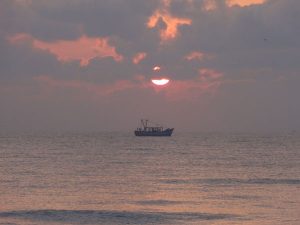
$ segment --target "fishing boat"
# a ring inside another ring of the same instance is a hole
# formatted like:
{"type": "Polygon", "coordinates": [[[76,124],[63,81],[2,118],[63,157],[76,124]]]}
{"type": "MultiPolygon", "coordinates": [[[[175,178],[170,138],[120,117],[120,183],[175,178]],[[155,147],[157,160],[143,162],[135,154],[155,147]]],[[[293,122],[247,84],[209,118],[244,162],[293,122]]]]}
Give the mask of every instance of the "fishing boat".
{"type": "Polygon", "coordinates": [[[159,125],[154,126],[149,125],[149,120],[145,119],[142,119],[141,122],[141,127],[138,127],[134,132],[136,137],[137,136],[171,136],[173,132],[174,128],[168,128],[164,129],[163,126],[159,125]]]}

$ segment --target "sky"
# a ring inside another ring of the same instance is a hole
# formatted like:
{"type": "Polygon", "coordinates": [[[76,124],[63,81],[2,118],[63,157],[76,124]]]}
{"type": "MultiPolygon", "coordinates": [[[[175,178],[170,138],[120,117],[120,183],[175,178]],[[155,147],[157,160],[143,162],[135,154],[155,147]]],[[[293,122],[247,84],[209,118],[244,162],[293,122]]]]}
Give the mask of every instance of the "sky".
{"type": "Polygon", "coordinates": [[[0,131],[133,131],[142,117],[170,127],[175,127],[175,131],[224,132],[289,131],[300,130],[300,43],[300,0],[294,0],[50,0],[0,0],[0,131]],[[169,79],[166,85],[159,86],[152,83],[151,79],[169,79]]]}

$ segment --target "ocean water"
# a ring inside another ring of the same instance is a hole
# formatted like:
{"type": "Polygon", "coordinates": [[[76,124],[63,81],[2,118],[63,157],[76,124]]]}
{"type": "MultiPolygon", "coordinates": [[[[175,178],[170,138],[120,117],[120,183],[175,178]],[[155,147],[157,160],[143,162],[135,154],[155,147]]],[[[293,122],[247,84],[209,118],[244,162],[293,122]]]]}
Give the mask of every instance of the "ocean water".
{"type": "Polygon", "coordinates": [[[204,224],[233,225],[300,225],[300,135],[296,133],[284,134],[230,134],[176,133],[171,137],[136,137],[131,133],[61,133],[59,134],[0,134],[0,225],[77,225],[81,224],[94,225],[117,225],[128,224],[147,225],[151,224],[160,225],[200,225],[204,224]]]}

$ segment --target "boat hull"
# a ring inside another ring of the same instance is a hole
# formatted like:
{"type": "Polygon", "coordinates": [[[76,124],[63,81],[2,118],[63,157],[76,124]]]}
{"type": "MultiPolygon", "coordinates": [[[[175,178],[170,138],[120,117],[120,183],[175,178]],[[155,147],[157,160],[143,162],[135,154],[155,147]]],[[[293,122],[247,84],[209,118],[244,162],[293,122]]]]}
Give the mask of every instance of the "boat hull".
{"type": "Polygon", "coordinates": [[[174,128],[170,128],[172,129],[166,129],[162,131],[151,131],[137,130],[133,133],[135,133],[135,136],[171,136],[173,132],[174,128]]]}

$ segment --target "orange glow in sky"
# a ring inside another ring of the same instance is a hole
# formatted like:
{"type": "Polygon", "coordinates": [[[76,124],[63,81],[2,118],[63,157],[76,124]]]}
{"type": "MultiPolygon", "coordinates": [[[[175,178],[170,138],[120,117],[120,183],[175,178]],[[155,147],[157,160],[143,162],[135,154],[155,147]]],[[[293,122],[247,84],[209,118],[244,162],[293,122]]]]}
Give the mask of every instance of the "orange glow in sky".
{"type": "Polygon", "coordinates": [[[153,14],[149,19],[147,25],[150,28],[155,28],[161,19],[165,24],[165,28],[160,28],[160,36],[162,41],[166,41],[172,39],[173,39],[177,36],[178,32],[178,26],[181,25],[190,25],[193,21],[187,18],[180,18],[172,16],[167,10],[158,10],[153,13],[153,14]]]}
{"type": "Polygon", "coordinates": [[[242,7],[256,4],[262,4],[266,2],[266,0],[227,0],[226,2],[228,6],[232,6],[237,5],[242,7]]]}

